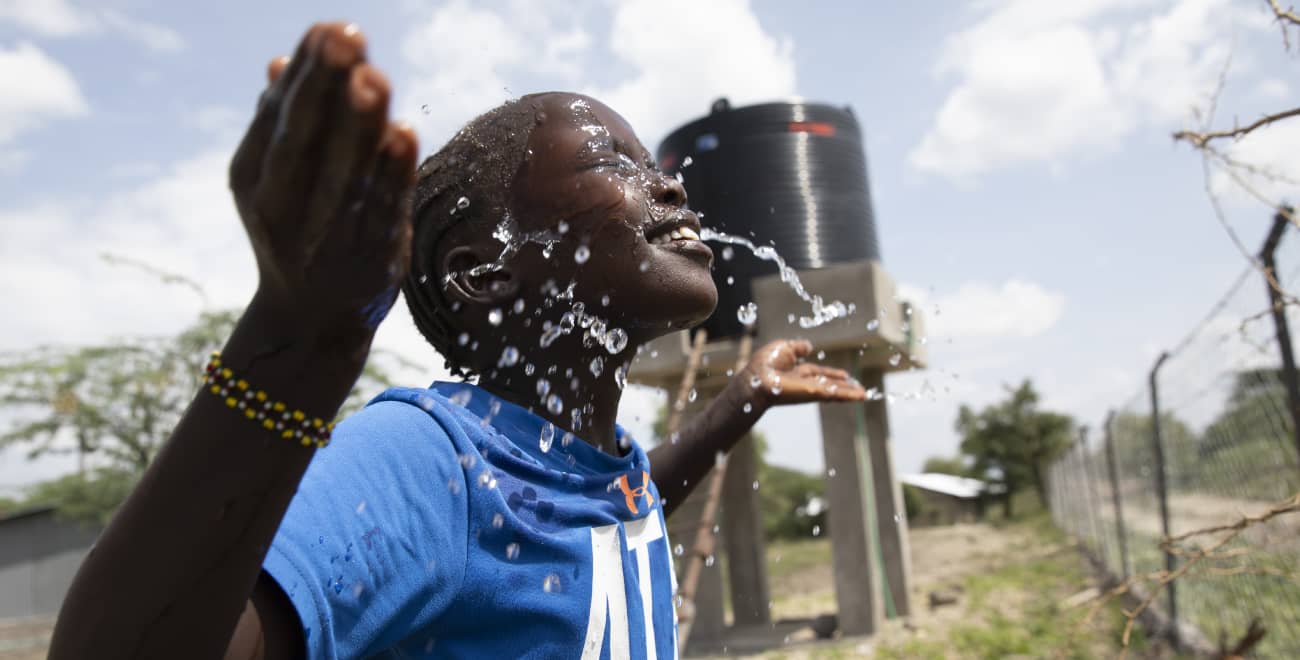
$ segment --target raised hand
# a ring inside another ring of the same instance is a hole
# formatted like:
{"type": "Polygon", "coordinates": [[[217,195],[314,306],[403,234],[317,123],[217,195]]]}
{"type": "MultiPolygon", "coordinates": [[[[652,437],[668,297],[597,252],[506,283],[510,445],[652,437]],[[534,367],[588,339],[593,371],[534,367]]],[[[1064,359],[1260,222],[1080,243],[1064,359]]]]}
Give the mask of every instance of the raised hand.
{"type": "Polygon", "coordinates": [[[755,406],[765,406],[804,403],[818,401],[860,401],[866,399],[866,391],[847,371],[804,361],[814,348],[811,343],[801,340],[776,340],[765,345],[753,353],[748,363],[738,376],[753,392],[755,406]]]}
{"type": "Polygon", "coordinates": [[[414,176],[417,141],[410,128],[388,121],[390,87],[385,75],[366,61],[364,37],[354,25],[322,22],[309,29],[292,57],[273,60],[268,69],[270,84],[260,100],[256,115],[233,159],[230,170],[230,186],[257,259],[259,273],[258,308],[271,311],[278,336],[321,335],[362,338],[366,343],[397,297],[398,286],[408,269],[411,230],[408,200],[414,176]]]}

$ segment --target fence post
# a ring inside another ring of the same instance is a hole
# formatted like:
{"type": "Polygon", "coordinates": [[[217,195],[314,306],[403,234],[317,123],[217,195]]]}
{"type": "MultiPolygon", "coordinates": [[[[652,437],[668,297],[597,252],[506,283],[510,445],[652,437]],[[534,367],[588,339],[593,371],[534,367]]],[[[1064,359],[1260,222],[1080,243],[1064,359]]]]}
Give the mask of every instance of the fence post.
{"type": "MultiPolygon", "coordinates": [[[[1155,459],[1158,497],[1162,526],[1162,534],[1165,539],[1171,537],[1170,518],[1168,504],[1168,489],[1165,458],[1161,436],[1158,388],[1158,370],[1169,357],[1169,352],[1163,352],[1157,360],[1150,373],[1149,381],[1152,421],[1152,441],[1155,459]]],[[[1170,629],[1169,634],[1176,648],[1179,642],[1176,589],[1175,581],[1170,581],[1166,587],[1168,591],[1170,629]]],[[[1166,572],[1172,573],[1175,569],[1176,559],[1171,548],[1166,547],[1164,552],[1166,572]]]]}
{"type": "Polygon", "coordinates": [[[1127,546],[1126,527],[1124,521],[1120,489],[1112,433],[1112,423],[1116,413],[1112,410],[1108,413],[1105,423],[1104,439],[1107,468],[1111,489],[1121,566],[1120,571],[1122,580],[1127,581],[1129,577],[1129,560],[1127,546]]]}
{"type": "Polygon", "coordinates": [[[1295,211],[1290,207],[1282,207],[1274,217],[1272,226],[1259,255],[1264,271],[1266,288],[1269,296],[1270,308],[1282,363],[1281,377],[1287,391],[1292,424],[1293,439],[1297,450],[1297,459],[1300,459],[1300,380],[1297,375],[1294,354],[1281,289],[1281,282],[1276,279],[1275,252],[1290,223],[1288,216],[1295,211]]]}

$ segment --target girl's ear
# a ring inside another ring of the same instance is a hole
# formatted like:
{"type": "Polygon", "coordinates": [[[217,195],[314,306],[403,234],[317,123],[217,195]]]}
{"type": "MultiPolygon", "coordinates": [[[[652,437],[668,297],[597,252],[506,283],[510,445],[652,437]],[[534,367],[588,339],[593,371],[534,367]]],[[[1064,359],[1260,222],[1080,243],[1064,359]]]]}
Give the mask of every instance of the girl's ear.
{"type": "Polygon", "coordinates": [[[491,263],[481,258],[473,246],[463,245],[451,249],[444,255],[442,273],[452,274],[445,291],[454,300],[477,304],[502,304],[516,298],[519,290],[519,283],[508,266],[503,265],[498,269],[479,275],[471,275],[470,271],[485,263],[491,263]]]}

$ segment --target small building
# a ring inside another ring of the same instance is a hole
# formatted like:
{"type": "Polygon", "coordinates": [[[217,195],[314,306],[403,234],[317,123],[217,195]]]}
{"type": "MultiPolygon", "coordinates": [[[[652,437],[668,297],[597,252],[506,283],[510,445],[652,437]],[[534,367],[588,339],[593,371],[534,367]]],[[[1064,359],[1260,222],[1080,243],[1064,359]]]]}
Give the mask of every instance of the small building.
{"type": "Polygon", "coordinates": [[[101,531],[99,527],[66,520],[56,516],[54,507],[39,507],[0,517],[0,619],[55,615],[58,610],[78,568],[101,531]]]}
{"type": "Polygon", "coordinates": [[[973,522],[982,517],[986,498],[995,493],[998,488],[978,479],[938,473],[904,474],[899,476],[899,481],[913,490],[920,497],[919,512],[908,520],[914,526],[927,526],[948,525],[965,522],[973,522]]]}

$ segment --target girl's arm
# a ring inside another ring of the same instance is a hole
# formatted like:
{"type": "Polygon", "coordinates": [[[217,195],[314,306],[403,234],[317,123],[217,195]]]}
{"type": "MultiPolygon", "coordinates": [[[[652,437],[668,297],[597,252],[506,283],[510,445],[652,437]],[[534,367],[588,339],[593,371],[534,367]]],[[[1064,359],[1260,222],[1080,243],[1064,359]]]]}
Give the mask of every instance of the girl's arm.
{"type": "Polygon", "coordinates": [[[778,340],[765,345],[753,354],[748,364],[736,374],[705,410],[685,424],[676,443],[666,440],[649,452],[653,478],[663,500],[665,515],[670,515],[703,479],[715,464],[718,452],[729,452],[770,406],[821,401],[861,401],[866,399],[865,390],[845,371],[802,361],[812,352],[812,345],[806,341],[778,340]]]}
{"type": "Polygon", "coordinates": [[[320,23],[306,34],[292,60],[272,62],[271,82],[229,170],[232,191],[259,265],[259,287],[220,356],[237,384],[224,395],[201,389],[156,459],[84,561],[65,600],[52,639],[49,658],[221,658],[231,644],[231,657],[288,657],[300,644],[301,629],[275,584],[257,584],[263,559],[314,450],[228,405],[227,398],[259,391],[287,405],[311,418],[332,419],[361,372],[375,328],[393,303],[409,258],[410,222],[407,202],[417,149],[413,133],[387,121],[389,85],[379,71],[365,62],[365,41],[354,26],[320,23]]]}

